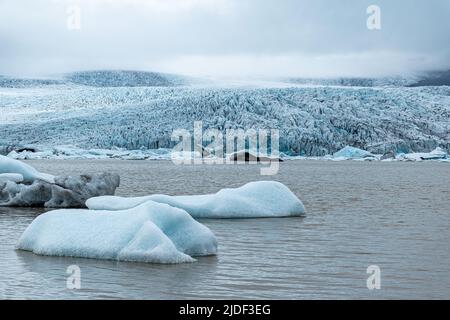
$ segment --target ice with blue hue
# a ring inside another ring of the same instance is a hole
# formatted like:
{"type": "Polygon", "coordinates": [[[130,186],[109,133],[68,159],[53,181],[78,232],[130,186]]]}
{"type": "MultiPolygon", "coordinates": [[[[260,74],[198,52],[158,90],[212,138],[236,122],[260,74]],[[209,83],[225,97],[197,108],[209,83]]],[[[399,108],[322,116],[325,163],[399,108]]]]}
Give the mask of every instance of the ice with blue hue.
{"type": "Polygon", "coordinates": [[[217,251],[217,242],[213,233],[205,226],[196,221],[185,211],[168,205],[150,201],[128,210],[118,211],[100,211],[67,209],[48,212],[37,217],[25,231],[21,237],[17,246],[18,249],[30,251],[40,255],[63,256],[154,263],[179,263],[196,261],[192,256],[200,256],[215,255],[217,251]]]}
{"type": "Polygon", "coordinates": [[[55,183],[55,177],[49,174],[39,172],[39,171],[32,167],[20,161],[13,159],[9,157],[3,156],[0,155],[0,174],[8,173],[9,174],[19,174],[23,176],[23,181],[28,182],[32,182],[36,180],[41,180],[50,183],[55,183]]]}
{"type": "Polygon", "coordinates": [[[24,181],[23,176],[22,174],[14,173],[4,173],[0,174],[0,183],[4,183],[8,181],[9,181],[16,183],[20,183],[24,181]]]}
{"type": "Polygon", "coordinates": [[[371,153],[369,152],[355,147],[347,146],[332,155],[334,159],[361,159],[371,157],[376,157],[371,153]]]}
{"type": "Polygon", "coordinates": [[[305,209],[303,204],[300,199],[281,183],[273,181],[260,181],[249,183],[239,188],[231,188],[223,189],[215,194],[203,195],[181,196],[153,195],[141,197],[127,198],[111,196],[106,196],[91,198],[86,201],[86,206],[91,209],[98,210],[122,210],[138,206],[149,201],[153,201],[166,204],[186,211],[195,218],[253,218],[276,217],[301,216],[305,214],[305,209]]]}

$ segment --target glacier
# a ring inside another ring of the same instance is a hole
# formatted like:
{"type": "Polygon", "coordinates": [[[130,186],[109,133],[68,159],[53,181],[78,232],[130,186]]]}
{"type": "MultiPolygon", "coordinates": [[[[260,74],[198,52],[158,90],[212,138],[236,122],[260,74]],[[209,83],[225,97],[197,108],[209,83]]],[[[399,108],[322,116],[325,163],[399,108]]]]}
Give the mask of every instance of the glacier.
{"type": "Polygon", "coordinates": [[[205,226],[196,221],[186,211],[148,200],[146,203],[128,210],[118,211],[96,211],[81,209],[66,209],[51,211],[38,216],[25,230],[18,242],[17,249],[29,251],[39,255],[64,256],[136,262],[157,263],[182,263],[196,261],[193,257],[217,254],[217,241],[213,233],[205,226]]]}
{"type": "Polygon", "coordinates": [[[75,72],[64,75],[63,80],[72,84],[99,87],[165,87],[182,85],[187,81],[187,77],[169,74],[153,72],[134,71],[126,70],[94,70],[92,71],[85,71],[75,72]]]}
{"type": "Polygon", "coordinates": [[[28,182],[34,182],[35,180],[39,180],[44,181],[50,183],[55,183],[55,177],[49,174],[39,172],[39,171],[32,167],[20,161],[7,157],[0,155],[0,173],[3,174],[7,173],[14,174],[21,174],[23,181],[28,182]]]}
{"type": "Polygon", "coordinates": [[[434,150],[430,152],[426,153],[408,153],[406,154],[402,153],[396,156],[397,161],[398,160],[409,161],[416,161],[443,160],[448,160],[449,156],[445,151],[438,147],[434,150]]]}
{"type": "Polygon", "coordinates": [[[153,195],[141,197],[132,197],[128,198],[109,196],[94,197],[87,200],[86,205],[89,209],[96,210],[122,210],[132,208],[140,205],[148,201],[152,201],[165,204],[182,209],[189,213],[193,218],[258,218],[300,216],[305,215],[305,209],[303,203],[286,186],[279,182],[273,181],[258,181],[249,183],[239,188],[229,188],[223,189],[215,194],[183,196],[153,195]]]}
{"type": "Polygon", "coordinates": [[[450,86],[409,87],[395,85],[379,86],[375,83],[357,82],[360,86],[307,85],[292,83],[275,84],[238,86],[198,84],[194,85],[185,81],[180,85],[160,86],[151,82],[155,75],[124,74],[108,74],[104,84],[97,72],[70,75],[59,82],[28,82],[21,88],[21,81],[9,80],[4,86],[0,86],[0,153],[5,154],[14,151],[37,149],[46,150],[54,146],[71,145],[84,150],[143,150],[142,155],[134,151],[130,159],[147,159],[146,150],[169,149],[175,145],[170,136],[175,129],[192,130],[194,121],[202,121],[205,128],[214,128],[224,131],[229,128],[258,129],[280,129],[280,151],[289,156],[313,157],[330,155],[347,146],[352,146],[374,154],[427,152],[439,147],[448,153],[450,148],[450,86]],[[75,82],[67,81],[71,77],[75,82]]]}

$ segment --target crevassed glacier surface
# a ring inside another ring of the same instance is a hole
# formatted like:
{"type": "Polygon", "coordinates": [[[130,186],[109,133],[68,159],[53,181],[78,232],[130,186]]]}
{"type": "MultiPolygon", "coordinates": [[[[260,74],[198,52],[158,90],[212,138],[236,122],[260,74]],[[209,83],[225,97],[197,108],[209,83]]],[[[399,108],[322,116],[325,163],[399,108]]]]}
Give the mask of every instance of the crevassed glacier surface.
{"type": "Polygon", "coordinates": [[[249,183],[239,188],[231,188],[223,189],[215,194],[186,196],[153,195],[141,197],[128,198],[109,196],[91,198],[86,201],[86,206],[91,209],[100,210],[121,210],[135,207],[148,201],[153,201],[167,204],[182,209],[186,211],[195,218],[253,218],[274,217],[301,216],[305,214],[305,209],[302,202],[283,184],[275,181],[260,181],[249,183]]]}
{"type": "Polygon", "coordinates": [[[139,262],[158,263],[178,263],[195,261],[192,256],[213,255],[217,253],[217,242],[213,233],[205,226],[199,223],[183,210],[147,200],[147,202],[137,207],[122,211],[97,211],[68,209],[51,211],[43,214],[38,217],[30,224],[21,237],[17,245],[18,249],[30,251],[40,255],[65,256],[139,262]]]}
{"type": "MultiPolygon", "coordinates": [[[[6,154],[15,146],[41,145],[52,146],[69,144],[86,149],[111,149],[115,147],[131,150],[169,148],[175,144],[170,140],[173,130],[182,128],[192,130],[194,121],[203,121],[204,128],[216,128],[223,130],[230,128],[280,128],[280,151],[290,155],[321,156],[334,153],[348,145],[363,149],[375,154],[425,152],[441,147],[448,152],[450,148],[450,86],[430,87],[362,87],[306,86],[284,83],[285,87],[266,86],[228,87],[209,86],[143,87],[128,86],[112,77],[113,88],[99,84],[94,74],[89,74],[88,86],[68,82],[20,88],[12,87],[0,87],[0,145],[6,154]]],[[[138,81],[132,77],[132,84],[138,81]]]]}

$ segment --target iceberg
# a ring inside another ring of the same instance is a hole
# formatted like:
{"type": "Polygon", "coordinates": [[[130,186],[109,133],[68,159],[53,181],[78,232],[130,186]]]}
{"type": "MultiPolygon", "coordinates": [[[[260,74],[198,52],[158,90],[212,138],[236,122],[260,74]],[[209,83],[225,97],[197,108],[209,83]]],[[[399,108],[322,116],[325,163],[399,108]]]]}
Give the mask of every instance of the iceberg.
{"type": "MultiPolygon", "coordinates": [[[[0,127],[2,131],[0,150],[4,148],[5,155],[14,147],[19,156],[40,157],[58,157],[58,151],[49,155],[40,151],[33,153],[29,147],[35,144],[50,147],[64,144],[78,146],[87,150],[94,148],[137,150],[143,146],[148,149],[172,148],[171,134],[173,128],[191,128],[193,121],[203,121],[205,127],[222,130],[244,128],[278,128],[280,132],[280,151],[293,155],[320,157],[338,150],[347,145],[363,146],[372,153],[381,154],[391,150],[408,153],[418,150],[430,150],[438,146],[449,150],[450,133],[448,129],[450,106],[448,99],[450,92],[450,86],[409,88],[403,87],[336,87],[298,86],[280,87],[268,82],[262,86],[254,86],[220,83],[213,85],[208,80],[201,84],[183,87],[142,87],[132,85],[135,81],[125,82],[129,87],[81,86],[70,81],[60,85],[44,86],[38,90],[27,85],[23,89],[19,78],[7,85],[21,90],[1,90],[2,109],[0,127]],[[43,112],[43,105],[52,112],[43,112]],[[21,151],[25,145],[29,151],[21,151]],[[52,124],[46,127],[43,123],[52,124]]],[[[103,73],[92,73],[87,77],[98,83],[104,82],[103,73]]],[[[75,157],[92,156],[84,153],[75,157]]]]}
{"type": "Polygon", "coordinates": [[[251,162],[255,163],[266,162],[277,161],[281,162],[283,161],[281,157],[274,156],[263,154],[263,152],[258,153],[258,151],[254,150],[242,150],[227,155],[226,157],[228,161],[241,162],[251,162]]]}
{"type": "Polygon", "coordinates": [[[28,182],[33,182],[36,180],[41,180],[50,183],[54,183],[55,177],[49,174],[39,172],[39,171],[32,167],[20,161],[4,156],[0,155],[0,174],[4,173],[8,173],[21,174],[23,178],[23,181],[28,182]]]}
{"type": "Polygon", "coordinates": [[[120,211],[95,211],[83,209],[64,209],[47,212],[37,217],[24,232],[18,242],[17,249],[29,251],[39,255],[64,256],[136,262],[157,263],[182,263],[195,261],[194,256],[202,256],[215,255],[217,251],[217,241],[213,233],[205,226],[196,221],[185,211],[168,205],[150,201],[131,209],[120,211]]]}
{"type": "Polygon", "coordinates": [[[305,209],[300,199],[281,183],[273,181],[260,181],[249,183],[239,188],[232,189],[230,188],[221,190],[215,194],[184,196],[152,195],[141,197],[127,198],[112,196],[106,196],[90,198],[86,201],[86,205],[89,209],[96,210],[122,210],[132,208],[140,205],[148,201],[153,201],[166,204],[187,211],[193,218],[253,218],[276,217],[301,216],[305,214],[305,209]]]}
{"type": "Polygon", "coordinates": [[[0,183],[5,183],[3,182],[11,181],[15,183],[18,183],[23,182],[23,175],[15,173],[3,173],[1,174],[0,175],[0,183]]]}
{"type": "Polygon", "coordinates": [[[333,158],[335,161],[353,159],[361,159],[370,158],[374,159],[375,155],[367,151],[357,148],[349,146],[344,147],[344,148],[333,154],[333,158]]]}

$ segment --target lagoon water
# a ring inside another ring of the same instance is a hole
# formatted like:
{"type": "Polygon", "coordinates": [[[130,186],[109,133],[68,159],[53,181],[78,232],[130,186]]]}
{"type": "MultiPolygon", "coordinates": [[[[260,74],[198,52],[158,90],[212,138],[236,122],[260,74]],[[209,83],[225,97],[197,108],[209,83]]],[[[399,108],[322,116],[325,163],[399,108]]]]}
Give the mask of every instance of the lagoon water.
{"type": "Polygon", "coordinates": [[[158,265],[85,259],[38,256],[28,252],[16,251],[14,247],[23,231],[45,209],[0,208],[0,298],[7,299],[232,299],[244,298],[249,299],[375,299],[450,298],[450,166],[446,163],[421,163],[290,161],[282,163],[278,175],[263,178],[257,165],[191,166],[177,166],[168,161],[70,160],[28,161],[39,170],[54,174],[74,174],[87,172],[110,171],[120,173],[122,180],[117,194],[125,196],[161,193],[173,195],[211,193],[226,187],[237,187],[249,181],[271,179],[283,182],[302,199],[307,209],[307,217],[301,218],[238,220],[202,220],[217,236],[219,243],[219,256],[201,258],[193,264],[169,265],[158,265]],[[81,270],[81,290],[69,290],[66,286],[69,265],[78,265],[81,270]],[[377,265],[381,271],[381,290],[367,289],[367,267],[377,265]]]}

